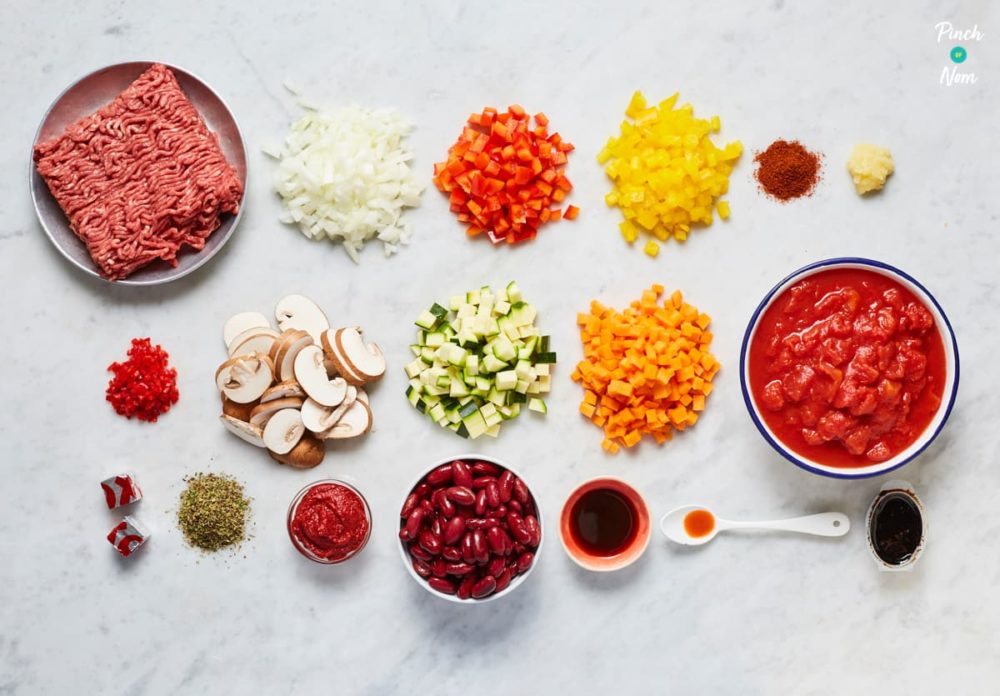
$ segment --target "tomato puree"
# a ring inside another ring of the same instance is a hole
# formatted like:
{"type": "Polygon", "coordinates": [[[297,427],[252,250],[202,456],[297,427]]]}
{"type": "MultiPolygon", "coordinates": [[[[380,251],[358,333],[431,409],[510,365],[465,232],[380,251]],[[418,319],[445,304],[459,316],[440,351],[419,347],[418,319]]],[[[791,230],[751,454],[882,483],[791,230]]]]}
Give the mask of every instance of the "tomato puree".
{"type": "Polygon", "coordinates": [[[928,426],[941,404],[946,374],[945,355],[941,335],[929,310],[907,289],[893,279],[873,271],[849,268],[822,271],[787,288],[762,315],[749,349],[749,386],[761,416],[774,435],[792,451],[830,467],[855,467],[885,461],[910,446],[928,426]]]}
{"type": "Polygon", "coordinates": [[[322,559],[329,561],[341,560],[354,553],[364,545],[369,534],[370,526],[364,502],[354,490],[338,483],[320,483],[309,489],[296,507],[290,525],[290,531],[305,550],[322,559]]]}

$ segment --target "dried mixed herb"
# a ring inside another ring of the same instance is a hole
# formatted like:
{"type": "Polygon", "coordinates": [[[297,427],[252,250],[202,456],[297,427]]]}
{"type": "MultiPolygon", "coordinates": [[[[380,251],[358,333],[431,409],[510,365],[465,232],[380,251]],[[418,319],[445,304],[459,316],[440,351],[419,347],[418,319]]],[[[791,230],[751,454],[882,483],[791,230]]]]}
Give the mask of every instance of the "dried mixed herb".
{"type": "Polygon", "coordinates": [[[178,525],[188,544],[207,551],[217,551],[227,546],[241,543],[246,537],[246,527],[250,504],[250,499],[245,496],[243,486],[235,479],[226,475],[210,473],[199,473],[185,479],[188,485],[181,494],[178,515],[178,525]]]}

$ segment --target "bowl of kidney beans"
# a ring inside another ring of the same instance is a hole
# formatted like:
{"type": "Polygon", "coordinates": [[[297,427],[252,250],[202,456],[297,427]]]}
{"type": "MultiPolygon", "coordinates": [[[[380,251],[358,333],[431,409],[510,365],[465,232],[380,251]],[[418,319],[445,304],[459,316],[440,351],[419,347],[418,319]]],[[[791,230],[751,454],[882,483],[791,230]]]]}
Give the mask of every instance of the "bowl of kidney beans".
{"type": "Polygon", "coordinates": [[[401,557],[411,576],[432,593],[452,601],[483,602],[508,594],[524,581],[535,564],[542,543],[542,517],[534,498],[522,477],[507,465],[494,459],[472,454],[444,459],[431,466],[410,490],[401,508],[399,534],[401,557]]]}

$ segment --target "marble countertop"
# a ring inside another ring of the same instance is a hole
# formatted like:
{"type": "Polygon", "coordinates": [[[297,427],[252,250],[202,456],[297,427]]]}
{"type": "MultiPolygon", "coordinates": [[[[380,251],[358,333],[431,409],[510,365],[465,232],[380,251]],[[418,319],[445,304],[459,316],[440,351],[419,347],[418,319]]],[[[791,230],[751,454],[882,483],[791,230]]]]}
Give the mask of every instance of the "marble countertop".
{"type": "Polygon", "coordinates": [[[987,2],[819,3],[547,3],[242,3],[237,7],[184,0],[165,4],[12,1],[0,7],[0,81],[5,85],[0,145],[7,166],[0,172],[0,301],[8,318],[0,434],[0,694],[447,693],[461,692],[746,694],[995,693],[1000,669],[1000,519],[995,512],[1000,369],[995,356],[998,254],[996,166],[1000,12],[987,2]],[[845,482],[812,476],[781,459],[762,441],[745,412],[738,381],[738,347],[751,310],[773,282],[807,262],[838,255],[863,255],[899,265],[930,288],[951,317],[961,350],[964,377],[952,419],[933,447],[903,471],[925,501],[930,524],[928,551],[910,574],[879,574],[866,551],[862,515],[883,480],[845,482]],[[241,227],[224,251],[200,271],[168,287],[139,289],[94,282],[62,260],[37,225],[24,177],[34,129],[51,100],[75,78],[107,63],[153,58],[188,68],[215,86],[237,114],[250,148],[250,183],[241,227]],[[561,356],[547,418],[523,417],[477,449],[516,463],[528,474],[550,524],[548,541],[533,576],[509,598],[483,606],[458,606],[432,597],[407,577],[395,547],[393,520],[406,488],[425,464],[469,447],[413,412],[402,395],[412,318],[433,299],[517,278],[561,356]],[[424,184],[471,110],[517,102],[550,115],[553,126],[578,146],[568,165],[580,220],[548,227],[533,244],[499,250],[468,241],[433,187],[411,215],[414,244],[388,260],[373,246],[355,267],[340,249],[310,243],[275,220],[280,209],[260,145],[279,137],[300,111],[281,85],[288,78],[320,101],[397,107],[418,124],[411,141],[424,184]],[[292,291],[315,297],[335,322],[360,323],[388,352],[392,372],[372,394],[376,428],[364,442],[333,448],[319,469],[305,473],[276,465],[220,428],[212,374],[222,357],[221,322],[240,309],[272,311],[275,300],[292,291]],[[704,417],[694,429],[664,445],[610,458],[600,450],[600,432],[576,414],[580,391],[567,377],[582,353],[573,321],[592,298],[622,306],[654,281],[677,289],[714,318],[715,352],[724,366],[704,417]],[[637,87],[654,100],[679,90],[701,116],[721,115],[721,140],[741,139],[747,151],[731,179],[732,218],[650,260],[617,236],[618,213],[602,204],[608,182],[594,159],[637,87]],[[730,535],[698,550],[681,550],[656,535],[641,562],[617,575],[588,574],[573,565],[560,548],[553,521],[572,487],[599,473],[622,476],[644,493],[655,517],[680,503],[704,502],[733,517],[768,517],[834,509],[848,513],[855,528],[841,540],[730,535]],[[361,556],[343,567],[319,567],[296,555],[283,525],[288,501],[305,483],[329,475],[353,480],[368,496],[375,520],[373,539],[361,556]],[[184,475],[219,470],[240,478],[253,498],[253,539],[236,553],[202,556],[185,546],[173,520],[184,475]],[[148,335],[168,349],[179,372],[180,403],[157,425],[118,418],[103,400],[107,364],[123,356],[131,337],[148,335]],[[796,138],[825,154],[824,179],[813,197],[782,206],[760,196],[752,180],[752,154],[778,137],[796,138]],[[104,540],[116,517],[104,508],[97,482],[123,467],[136,471],[147,496],[135,512],[154,532],[148,546],[124,562],[104,540]],[[864,139],[891,147],[898,167],[883,194],[863,200],[854,193],[843,165],[852,143],[864,139]],[[976,84],[941,84],[952,41],[937,38],[940,20],[981,31],[960,71],[977,74],[976,84]]]}

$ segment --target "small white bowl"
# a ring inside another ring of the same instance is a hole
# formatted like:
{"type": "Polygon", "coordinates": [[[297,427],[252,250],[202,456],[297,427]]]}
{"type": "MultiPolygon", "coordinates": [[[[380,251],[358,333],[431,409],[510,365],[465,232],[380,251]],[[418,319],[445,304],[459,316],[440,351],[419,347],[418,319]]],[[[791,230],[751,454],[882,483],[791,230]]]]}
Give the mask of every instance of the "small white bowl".
{"type": "Polygon", "coordinates": [[[741,365],[740,377],[743,396],[749,415],[763,437],[779,454],[806,471],[835,478],[858,479],[881,475],[902,467],[922,453],[940,433],[950,414],[956,398],[959,380],[959,354],[954,332],[941,306],[926,288],[905,272],[883,262],[862,258],[844,257],[824,260],[806,266],[792,273],[769,291],[751,316],[742,344],[740,361],[741,365]],[[837,268],[862,269],[889,277],[913,293],[930,312],[941,335],[945,356],[946,375],[941,404],[930,423],[916,440],[908,447],[887,460],[869,465],[849,468],[828,466],[789,449],[768,427],[750,393],[748,360],[749,348],[761,317],[777,297],[793,284],[812,275],[837,268]]]}
{"type": "MultiPolygon", "coordinates": [[[[495,457],[471,453],[467,453],[442,458],[423,470],[407,489],[402,497],[399,507],[400,511],[406,499],[414,489],[419,485],[426,475],[438,467],[456,460],[471,461],[483,461],[495,464],[510,471],[525,482],[534,502],[541,533],[539,545],[534,551],[534,561],[527,571],[515,577],[505,589],[481,599],[460,599],[455,595],[448,595],[434,589],[414,570],[411,556],[404,542],[397,537],[397,544],[403,564],[410,576],[423,588],[436,597],[460,604],[482,604],[509,595],[529,577],[537,565],[547,532],[540,505],[531,485],[519,471],[505,462],[495,457]]],[[[398,533],[399,525],[397,520],[396,529],[398,533]]]]}

